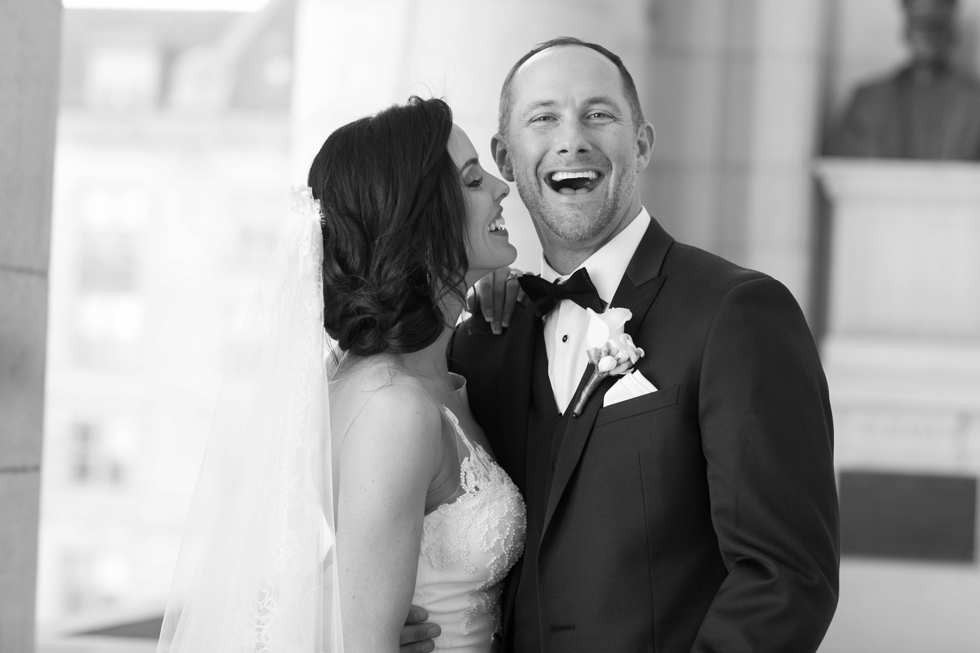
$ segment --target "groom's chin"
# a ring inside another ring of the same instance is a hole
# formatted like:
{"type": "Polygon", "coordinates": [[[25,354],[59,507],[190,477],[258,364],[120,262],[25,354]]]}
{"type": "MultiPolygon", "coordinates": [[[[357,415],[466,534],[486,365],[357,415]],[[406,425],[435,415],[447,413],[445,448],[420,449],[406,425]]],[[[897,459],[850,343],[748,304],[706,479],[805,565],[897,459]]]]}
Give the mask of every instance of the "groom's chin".
{"type": "Polygon", "coordinates": [[[576,205],[577,206],[549,206],[545,212],[543,221],[548,230],[562,240],[570,242],[586,242],[593,239],[602,233],[608,221],[602,218],[601,205],[597,207],[576,205]]]}

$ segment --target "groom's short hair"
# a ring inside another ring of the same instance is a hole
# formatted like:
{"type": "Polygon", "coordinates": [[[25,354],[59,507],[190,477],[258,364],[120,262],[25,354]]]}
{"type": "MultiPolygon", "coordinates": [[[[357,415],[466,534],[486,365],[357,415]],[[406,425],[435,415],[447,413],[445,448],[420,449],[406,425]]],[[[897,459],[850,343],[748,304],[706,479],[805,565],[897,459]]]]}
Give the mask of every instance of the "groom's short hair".
{"type": "Polygon", "coordinates": [[[518,60],[509,71],[504,81],[501,92],[498,116],[498,133],[506,139],[506,130],[510,120],[512,101],[512,81],[517,71],[526,61],[539,52],[554,47],[570,45],[575,45],[590,48],[600,53],[612,62],[620,72],[625,94],[629,103],[635,130],[639,131],[645,121],[642,111],[636,87],[633,79],[620,57],[601,45],[584,41],[574,37],[558,37],[538,45],[518,60]]]}

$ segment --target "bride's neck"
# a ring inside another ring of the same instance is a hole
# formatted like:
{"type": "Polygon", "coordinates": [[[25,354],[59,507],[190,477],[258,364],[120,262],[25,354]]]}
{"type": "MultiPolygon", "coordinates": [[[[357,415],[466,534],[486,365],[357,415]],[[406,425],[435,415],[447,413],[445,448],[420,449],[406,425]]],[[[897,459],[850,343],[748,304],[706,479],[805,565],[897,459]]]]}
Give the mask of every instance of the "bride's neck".
{"type": "Polygon", "coordinates": [[[442,311],[446,318],[446,324],[437,340],[421,350],[408,354],[398,355],[398,363],[407,371],[417,376],[431,379],[436,382],[446,382],[450,383],[448,367],[448,347],[456,324],[463,308],[463,304],[457,297],[450,295],[444,298],[441,304],[442,311]]]}

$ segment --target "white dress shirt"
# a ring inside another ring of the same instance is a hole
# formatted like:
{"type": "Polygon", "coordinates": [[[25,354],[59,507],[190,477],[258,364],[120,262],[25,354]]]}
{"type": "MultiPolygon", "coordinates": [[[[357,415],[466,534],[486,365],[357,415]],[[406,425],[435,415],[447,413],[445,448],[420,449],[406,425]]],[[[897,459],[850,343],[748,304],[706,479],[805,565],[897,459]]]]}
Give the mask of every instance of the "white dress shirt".
{"type": "MultiPolygon", "coordinates": [[[[549,375],[557,406],[561,412],[565,411],[570,403],[588,364],[586,349],[586,335],[588,323],[588,312],[570,300],[562,300],[554,310],[544,317],[544,336],[549,366],[549,375]]],[[[577,270],[585,267],[601,298],[609,306],[631,260],[652,219],[643,207],[640,212],[626,228],[590,256],[577,270]]],[[[542,253],[541,277],[548,281],[566,280],[570,275],[561,275],[550,266],[542,253]]]]}

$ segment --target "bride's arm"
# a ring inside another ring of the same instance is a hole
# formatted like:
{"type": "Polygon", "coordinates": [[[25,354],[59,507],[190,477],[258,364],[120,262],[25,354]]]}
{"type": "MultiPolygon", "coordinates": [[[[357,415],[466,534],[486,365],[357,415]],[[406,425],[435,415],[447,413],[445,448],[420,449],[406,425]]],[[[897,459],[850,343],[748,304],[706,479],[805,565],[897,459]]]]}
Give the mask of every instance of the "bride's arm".
{"type": "Polygon", "coordinates": [[[441,417],[438,407],[413,387],[393,384],[380,390],[370,400],[344,438],[340,454],[340,477],[337,528],[342,622],[346,653],[397,653],[399,645],[399,636],[414,593],[427,489],[441,465],[441,417]]]}

